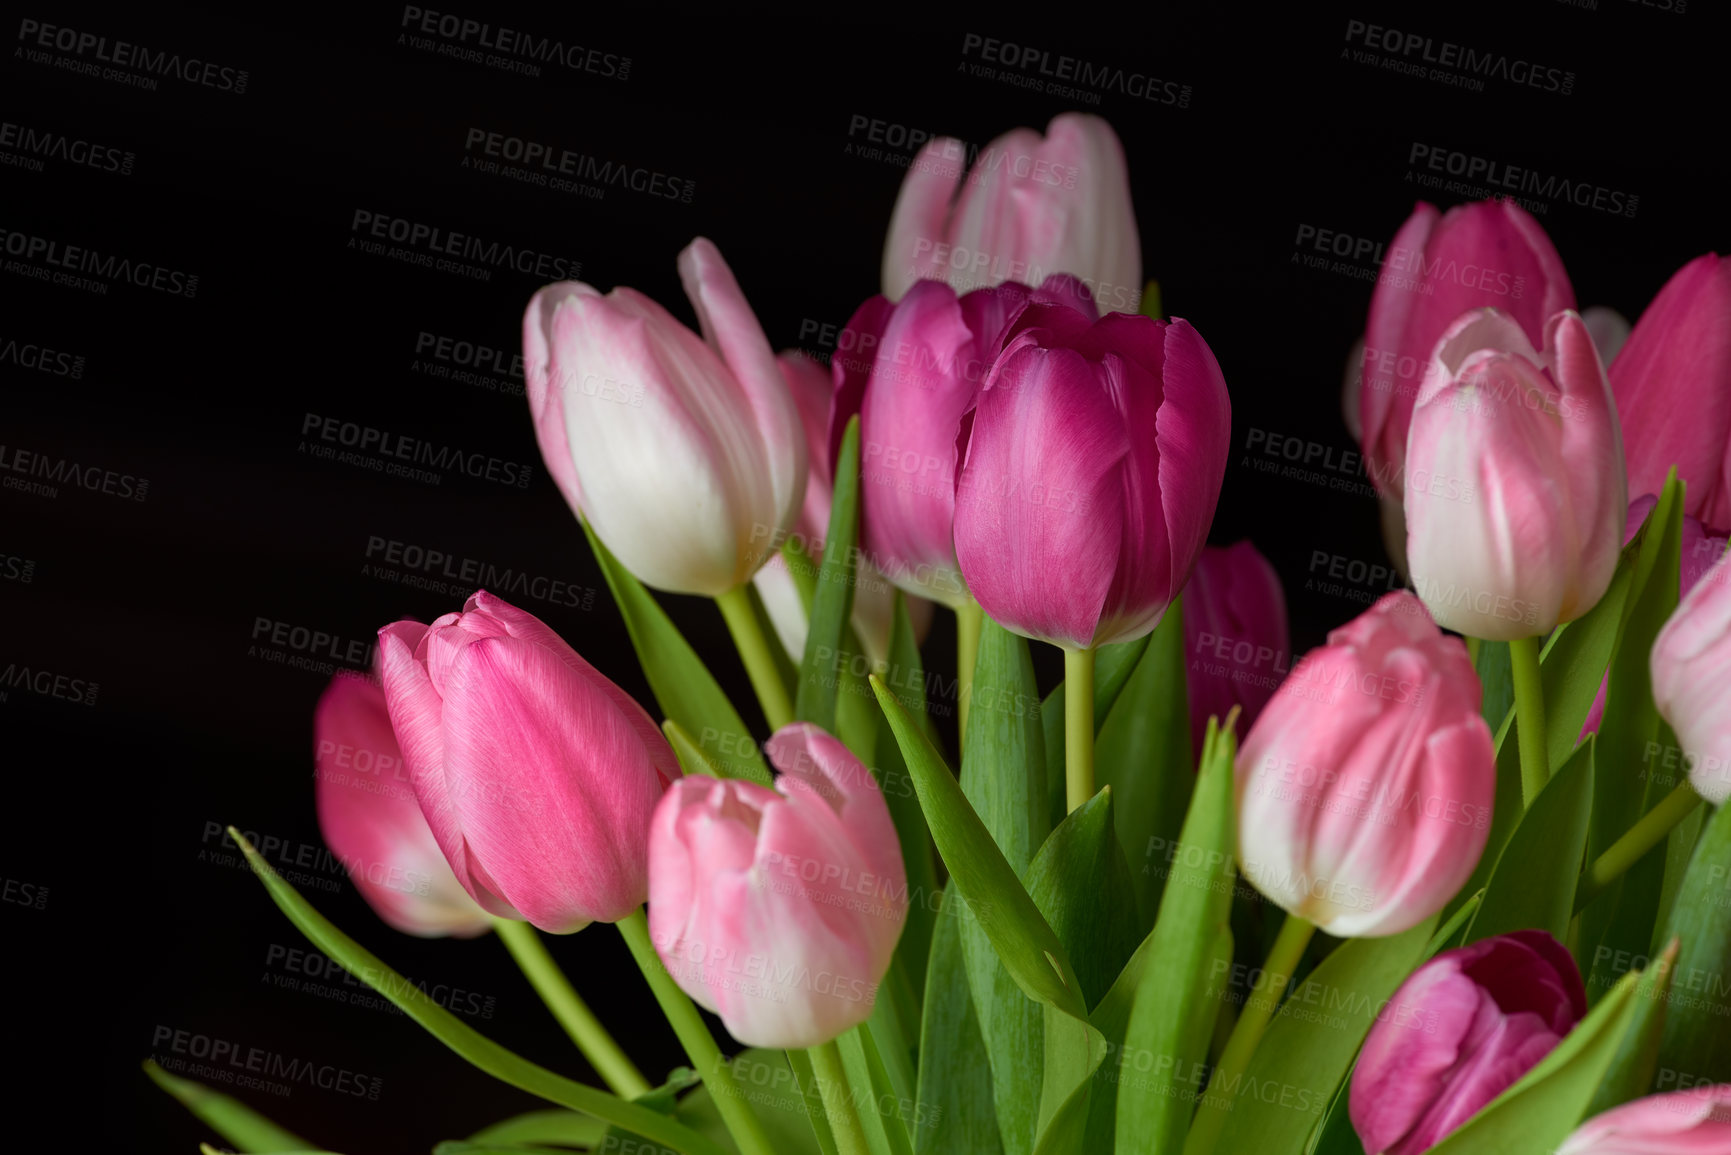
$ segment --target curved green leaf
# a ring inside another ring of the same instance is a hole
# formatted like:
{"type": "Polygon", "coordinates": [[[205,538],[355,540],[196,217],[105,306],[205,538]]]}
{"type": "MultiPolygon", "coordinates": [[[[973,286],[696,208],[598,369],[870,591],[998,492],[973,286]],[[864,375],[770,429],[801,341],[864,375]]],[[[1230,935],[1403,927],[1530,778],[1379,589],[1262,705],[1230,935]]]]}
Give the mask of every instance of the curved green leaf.
{"type": "Polygon", "coordinates": [[[989,1061],[972,1002],[960,938],[960,920],[968,916],[964,904],[947,894],[933,933],[920,1043],[919,1092],[913,1131],[917,1155],[1002,1155],[989,1061]]]}
{"type": "Polygon", "coordinates": [[[468,1137],[471,1143],[501,1145],[547,1143],[578,1147],[591,1147],[600,1142],[607,1131],[606,1123],[591,1116],[576,1112],[555,1109],[532,1111],[491,1124],[468,1137]]]}
{"type": "Polygon", "coordinates": [[[1674,983],[1676,1001],[1688,1008],[1666,1016],[1659,1067],[1673,1074],[1667,1083],[1688,1086],[1699,1082],[1731,1082],[1731,968],[1731,803],[1719,807],[1708,822],[1683,880],[1664,937],[1682,940],[1674,983]]]}
{"type": "Polygon", "coordinates": [[[159,1087],[177,1100],[191,1113],[241,1152],[262,1153],[309,1152],[310,1144],[234,1098],[199,1083],[170,1074],[153,1060],[143,1062],[144,1073],[159,1087]]]}
{"type": "Polygon", "coordinates": [[[857,415],[849,419],[837,459],[834,490],[821,565],[809,615],[805,649],[800,669],[795,716],[835,734],[839,655],[852,611],[855,545],[858,522],[859,446],[859,420],[857,415]]]}
{"type": "Polygon", "coordinates": [[[1495,865],[1478,910],[1463,941],[1469,943],[1522,929],[1544,929],[1561,941],[1566,940],[1585,848],[1593,795],[1595,739],[1589,738],[1554,774],[1522,818],[1495,865]]]}

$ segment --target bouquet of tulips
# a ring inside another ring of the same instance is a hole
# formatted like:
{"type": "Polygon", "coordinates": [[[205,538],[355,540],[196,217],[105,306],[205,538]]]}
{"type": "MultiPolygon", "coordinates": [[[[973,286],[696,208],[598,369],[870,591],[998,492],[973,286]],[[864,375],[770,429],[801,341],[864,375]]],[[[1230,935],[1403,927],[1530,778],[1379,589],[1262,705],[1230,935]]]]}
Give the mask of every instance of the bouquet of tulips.
{"type": "MultiPolygon", "coordinates": [[[[633,289],[552,284],[528,302],[523,335],[531,414],[545,461],[603,569],[655,700],[635,702],[546,624],[484,590],[438,620],[385,625],[374,677],[339,677],[315,715],[319,817],[327,840],[385,923],[412,935],[498,934],[606,1089],[536,1066],[462,1023],[316,911],[248,845],[245,851],[276,905],[312,942],[480,1070],[551,1104],[440,1147],[443,1152],[1302,1155],[1731,1153],[1731,669],[1731,268],[1709,254],[1681,268],[1633,328],[1603,310],[1579,314],[1561,259],[1536,221],[1508,201],[1416,210],[1392,243],[1348,377],[1347,417],[1381,500],[1393,560],[1408,581],[1292,661],[1279,576],[1251,544],[1206,545],[1232,445],[1229,386],[1204,335],[1145,292],[1122,148],[1104,121],[1072,114],[998,139],[964,171],[956,141],[933,140],[911,168],[890,224],[882,289],[853,315],[830,365],[772,349],[717,247],[698,238],[678,258],[700,333],[633,289]],[[645,1073],[597,1021],[539,936],[599,932],[614,923],[643,973],[643,1016],[664,1016],[691,1066],[645,1073]],[[731,702],[651,591],[714,598],[748,674],[756,705],[731,702]],[[927,670],[920,642],[934,612],[955,615],[957,669],[927,670]],[[1062,650],[1064,681],[1042,694],[1032,656],[1041,645],[1062,650]]],[[[246,1106],[153,1067],[151,1075],[244,1151],[312,1149],[246,1106]]]]}

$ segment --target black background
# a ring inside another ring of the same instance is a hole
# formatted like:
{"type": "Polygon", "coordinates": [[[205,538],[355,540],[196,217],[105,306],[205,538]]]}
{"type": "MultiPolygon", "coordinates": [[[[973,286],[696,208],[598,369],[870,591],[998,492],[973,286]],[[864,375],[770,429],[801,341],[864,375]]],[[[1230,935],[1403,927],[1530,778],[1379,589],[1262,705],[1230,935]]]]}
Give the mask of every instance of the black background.
{"type": "MultiPolygon", "coordinates": [[[[1234,448],[1211,541],[1252,538],[1282,573],[1300,653],[1386,588],[1308,589],[1319,555],[1382,563],[1375,500],[1245,465],[1253,431],[1353,451],[1338,400],[1347,349],[1362,330],[1370,281],[1300,263],[1302,226],[1386,242],[1421,196],[1444,206],[1469,198],[1408,180],[1418,142],[1638,196],[1632,217],[1556,200],[1540,218],[1565,260],[1581,305],[1609,304],[1633,319],[1670,272],[1701,252],[1731,248],[1725,206],[1723,27],[1699,0],[1683,13],[1629,0],[1576,5],[1528,0],[1493,8],[1356,5],[1271,16],[1252,6],[1140,7],[1133,22],[1094,6],[974,19],[712,15],[644,11],[634,26],[596,24],[578,10],[451,10],[631,59],[627,80],[545,66],[534,79],[400,45],[403,8],[268,11],[218,20],[44,6],[22,16],[247,70],[244,95],[166,77],[150,92],[36,63],[11,48],[0,71],[5,120],[131,151],[129,175],[48,159],[38,171],[0,166],[4,228],[197,274],[191,299],[118,282],[101,295],[4,272],[0,337],[84,357],[79,378],[1,363],[0,444],[149,480],[142,502],[65,485],[51,498],[0,488],[0,554],[33,562],[30,581],[0,580],[0,661],[101,686],[92,705],[13,688],[0,703],[8,788],[0,876],[48,890],[43,908],[0,903],[16,1063],[26,1069],[15,1122],[56,1100],[66,1140],[125,1139],[127,1150],[187,1152],[209,1134],[139,1073],[160,1025],[380,1077],[377,1102],[298,1085],[288,1099],[241,1095],[311,1141],[351,1153],[422,1151],[536,1102],[474,1073],[403,1017],[270,987],[269,949],[304,945],[246,871],[201,860],[213,822],[316,845],[309,719],[328,676],[250,653],[259,618],[367,642],[382,623],[457,609],[462,598],[363,575],[370,538],[393,539],[593,590],[585,608],[523,601],[631,693],[650,701],[620,621],[574,521],[541,466],[519,380],[496,372],[488,389],[412,369],[421,332],[515,353],[535,277],[500,268],[484,283],[350,249],[356,210],[401,217],[578,261],[585,282],[638,287],[690,321],[673,262],[694,235],[712,237],[729,261],[774,345],[829,352],[812,331],[841,324],[877,286],[883,235],[910,150],[862,157],[858,117],[975,142],[1075,107],[1107,117],[1125,142],[1147,274],[1213,346],[1233,393],[1234,448]],[[612,187],[597,201],[463,169],[466,133],[479,127],[694,181],[690,204],[612,187]],[[527,489],[454,474],[427,485],[316,458],[300,449],[306,415],[332,416],[534,467],[527,489]],[[1354,18],[1572,72],[1568,95],[1491,79],[1478,93],[1343,58],[1354,18]],[[1110,92],[1088,105],[966,74],[970,32],[1188,85],[1185,107],[1110,92]]],[[[387,930],[346,883],[314,899],[338,923],[409,976],[452,983],[497,1000],[483,1031],[557,1070],[590,1077],[495,941],[420,942],[387,930]]],[[[651,1073],[681,1061],[612,930],[598,926],[553,946],[602,1017],[651,1073]]],[[[758,725],[717,611],[697,599],[664,602],[758,725]]],[[[954,630],[940,614],[927,661],[951,669],[954,630]]]]}

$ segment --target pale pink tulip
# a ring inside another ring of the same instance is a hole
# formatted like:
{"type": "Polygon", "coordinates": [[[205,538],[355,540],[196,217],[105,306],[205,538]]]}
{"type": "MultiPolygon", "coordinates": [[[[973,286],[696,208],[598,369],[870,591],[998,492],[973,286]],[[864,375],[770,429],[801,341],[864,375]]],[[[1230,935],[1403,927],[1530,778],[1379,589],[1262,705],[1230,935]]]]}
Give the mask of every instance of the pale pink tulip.
{"type": "Polygon", "coordinates": [[[829,1041],[868,1018],[907,917],[907,882],[895,828],[873,775],[836,739],[813,725],[798,723],[780,729],[767,745],[771,761],[781,773],[776,792],[745,780],[686,777],[675,783],[656,811],[649,837],[650,939],[673,978],[696,1002],[719,1015],[731,1034],[744,1045],[781,1048],[810,1047],[829,1041]]]}
{"type": "Polygon", "coordinates": [[[1586,1120],[1557,1150],[1557,1155],[1731,1155],[1731,1084],[1712,1084],[1637,1099],[1586,1120]]]}
{"type": "Polygon", "coordinates": [[[533,297],[523,318],[527,396],[544,460],[566,499],[628,570],[651,587],[715,597],[744,583],[775,550],[801,507],[807,466],[799,415],[764,333],[714,244],[699,237],[679,255],[679,271],[704,333],[701,339],[650,298],[623,286],[604,296],[583,282],[564,282],[546,287],[533,297]]]}
{"type": "Polygon", "coordinates": [[[1397,935],[1437,913],[1472,874],[1487,841],[1495,790],[1495,756],[1490,731],[1480,715],[1482,689],[1462,640],[1441,633],[1416,597],[1400,591],[1386,595],[1360,617],[1330,632],[1327,645],[1306,655],[1288,675],[1244,740],[1237,759],[1239,854],[1243,876],[1274,903],[1339,938],[1397,935]]]}
{"type": "Polygon", "coordinates": [[[1247,540],[1226,548],[1204,547],[1182,596],[1192,752],[1200,753],[1209,717],[1224,719],[1235,705],[1242,711],[1237,725],[1241,733],[1252,725],[1292,665],[1285,598],[1278,574],[1268,560],[1247,540]]]}
{"type": "Polygon", "coordinates": [[[364,677],[339,673],[321,696],[315,711],[315,793],[320,828],[330,849],[343,863],[357,889],[385,922],[397,930],[423,937],[472,937],[488,930],[492,921],[456,880],[422,814],[390,720],[383,690],[364,677]]]}
{"type": "Polygon", "coordinates": [[[647,894],[646,843],[651,815],[667,786],[680,772],[673,753],[649,715],[538,619],[482,591],[472,596],[461,613],[445,614],[429,626],[403,620],[380,630],[380,661],[386,699],[423,814],[459,882],[482,907],[498,916],[528,921],[550,933],[570,933],[594,921],[615,922],[636,910],[647,894]]]}
{"type": "Polygon", "coordinates": [[[1543,634],[1588,612],[1605,593],[1619,559],[1628,504],[1618,421],[1605,377],[1585,325],[1570,311],[1548,321],[1542,355],[1511,317],[1491,309],[1461,315],[1436,347],[1413,417],[1407,449],[1407,558],[1414,587],[1440,624],[1468,636],[1505,641],[1543,634]]]}
{"type": "Polygon", "coordinates": [[[1659,712],[1670,725],[1682,749],[1691,784],[1701,796],[1716,807],[1731,797],[1731,560],[1724,553],[1684,597],[1656,639],[1650,661],[1653,695],[1659,712]]]}
{"type": "Polygon", "coordinates": [[[973,409],[956,492],[955,547],[963,577],[979,604],[998,625],[1072,650],[1138,638],[1153,629],[1187,580],[1212,523],[1230,448],[1231,406],[1222,372],[1206,342],[1188,322],[1114,313],[1095,321],[1061,304],[1029,304],[1012,322],[973,409]]]}
{"type": "Polygon", "coordinates": [[[1037,284],[1054,274],[1076,276],[1099,312],[1137,312],[1142,292],[1140,246],[1122,146],[1107,121],[1087,114],[1063,113],[1051,120],[1044,138],[1030,128],[1013,129],[970,158],[968,147],[949,137],[929,141],[909,169],[893,213],[884,255],[882,292],[892,301],[899,300],[918,279],[941,280],[960,294],[1009,281],[1037,284]]]}

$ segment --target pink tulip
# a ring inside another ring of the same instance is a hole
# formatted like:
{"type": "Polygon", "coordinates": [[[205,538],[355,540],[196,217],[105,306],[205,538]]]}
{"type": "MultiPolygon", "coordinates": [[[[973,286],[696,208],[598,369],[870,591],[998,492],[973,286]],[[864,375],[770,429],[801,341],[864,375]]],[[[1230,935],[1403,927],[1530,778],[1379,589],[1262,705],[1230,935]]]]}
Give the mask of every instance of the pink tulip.
{"type": "Polygon", "coordinates": [[[1371,301],[1363,356],[1365,380],[1358,394],[1363,449],[1372,479],[1380,490],[1398,500],[1405,494],[1408,432],[1423,376],[1439,341],[1462,313],[1490,306],[1507,313],[1533,344],[1540,340],[1547,318],[1576,304],[1562,261],[1539,224],[1509,199],[1458,206],[1444,213],[1421,201],[1391,242],[1371,301]]]}
{"type": "Polygon", "coordinates": [[[1731,561],[1723,554],[1683,598],[1653,644],[1650,665],[1654,699],[1661,716],[1670,724],[1681,746],[1691,784],[1701,796],[1716,807],[1731,797],[1731,561]]]}
{"type": "Polygon", "coordinates": [[[768,744],[769,757],[780,772],[776,792],[747,781],[692,776],[679,780],[657,808],[649,836],[650,936],[670,974],[696,1002],[719,1015],[731,1034],[745,1045],[780,1048],[809,1047],[829,1041],[868,1018],[907,917],[908,889],[896,831],[874,777],[837,739],[813,725],[797,723],[778,730],[768,744]]]}
{"type": "Polygon", "coordinates": [[[1189,323],[1113,313],[1097,321],[1064,305],[1031,304],[1015,317],[976,401],[956,492],[955,543],[962,574],[982,609],[1004,628],[1072,650],[1134,639],[1151,631],[1183,587],[1206,539],[1216,506],[1230,448],[1231,407],[1223,375],[1209,347],[1189,323]]]}
{"type": "Polygon", "coordinates": [[[1731,1155],[1731,1084],[1715,1084],[1636,1099],[1586,1120],[1558,1149],[1556,1155],[1731,1155]]]}
{"type": "Polygon", "coordinates": [[[1073,277],[1052,277],[1036,290],[1015,282],[958,296],[947,285],[934,281],[919,282],[898,305],[876,296],[860,307],[842,334],[832,368],[835,392],[830,412],[830,457],[837,451],[847,420],[857,412],[861,422],[861,542],[874,566],[902,590],[957,608],[969,597],[957,564],[954,534],[956,472],[963,419],[995,358],[1006,326],[1030,302],[1067,302],[1091,311],[1073,277]]]}
{"type": "Polygon", "coordinates": [[[385,695],[423,814],[459,882],[482,907],[497,916],[526,920],[551,933],[570,933],[594,921],[615,922],[636,910],[647,894],[646,842],[651,814],[668,785],[680,772],[672,751],[647,713],[539,620],[483,591],[471,596],[461,613],[445,614],[429,626],[402,620],[380,630],[380,659],[385,695]]]}
{"type": "Polygon", "coordinates": [[[1586,327],[1572,311],[1558,314],[1547,323],[1542,356],[1511,317],[1492,309],[1462,315],[1438,343],[1413,415],[1407,450],[1407,556],[1413,585],[1440,624],[1468,636],[1505,641],[1542,634],[1589,611],[1605,593],[1619,558],[1628,504],[1619,426],[1604,375],[1586,327]]]}
{"type": "Polygon", "coordinates": [[[1585,990],[1577,967],[1569,951],[1545,931],[1523,930],[1439,954],[1414,972],[1395,993],[1370,1031],[1352,1075],[1348,1113],[1365,1150],[1376,1155],[1418,1155],[1436,1145],[1535,1066],[1586,1013],[1585,990]]]}
{"type": "Polygon", "coordinates": [[[1361,616],[1330,632],[1327,645],[1306,655],[1286,678],[1245,738],[1237,760],[1239,854],[1244,876],[1273,902],[1337,938],[1398,935],[1437,913],[1471,875],[1486,845],[1495,791],[1495,760],[1491,733],[1480,715],[1482,689],[1462,640],[1440,633],[1416,597],[1399,590],[1385,596],[1361,616]]]}
{"type": "Polygon", "coordinates": [[[364,677],[339,673],[321,696],[315,712],[315,791],[320,828],[333,853],[342,861],[358,891],[388,925],[420,937],[473,937],[491,928],[490,916],[475,904],[452,873],[420,809],[390,721],[383,691],[364,677]]]}
{"type": "Polygon", "coordinates": [[[1731,262],[1709,252],[1689,262],[1669,279],[1639,319],[1610,368],[1609,377],[1624,428],[1631,488],[1637,492],[1659,492],[1672,465],[1687,484],[1685,512],[1720,531],[1731,530],[1731,262]]]}
{"type": "Polygon", "coordinates": [[[1044,139],[1032,129],[1019,128],[995,139],[968,164],[968,148],[951,137],[929,141],[911,167],[895,206],[884,254],[883,292],[891,301],[899,300],[918,279],[941,280],[960,294],[1010,281],[1036,284],[1057,273],[1076,276],[1099,311],[1137,312],[1142,292],[1140,247],[1122,146],[1108,122],[1091,115],[1064,112],[1051,121],[1044,139]]]}
{"type": "Polygon", "coordinates": [[[1277,572],[1248,540],[1227,548],[1205,547],[1183,592],[1183,615],[1186,639],[1188,695],[1193,751],[1199,753],[1209,717],[1225,718],[1235,705],[1242,711],[1238,726],[1241,733],[1252,725],[1292,664],[1284,593],[1277,572]]]}
{"type": "Polygon", "coordinates": [[[524,316],[527,393],[543,458],[566,500],[630,572],[651,587],[716,597],[744,583],[775,550],[801,507],[806,473],[805,438],[785,379],[755,317],[715,245],[699,237],[679,255],[679,271],[704,333],[701,339],[650,298],[623,286],[605,296],[579,281],[554,284],[536,293],[524,316]]]}

